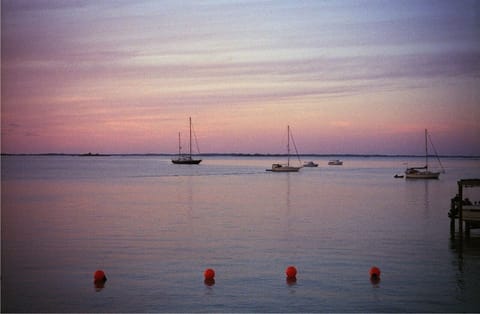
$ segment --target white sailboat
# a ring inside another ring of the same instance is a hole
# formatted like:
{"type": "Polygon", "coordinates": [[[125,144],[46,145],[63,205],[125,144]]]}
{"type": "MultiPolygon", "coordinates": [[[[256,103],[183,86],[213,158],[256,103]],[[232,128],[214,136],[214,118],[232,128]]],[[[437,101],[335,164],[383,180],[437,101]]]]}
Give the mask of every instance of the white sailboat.
{"type": "MultiPolygon", "coordinates": [[[[287,154],[288,158],[287,160],[287,164],[282,164],[276,163],[272,164],[272,165],[271,169],[266,169],[267,171],[278,172],[298,172],[302,167],[303,166],[298,166],[298,167],[290,165],[290,138],[292,137],[292,140],[296,150],[296,147],[293,137],[290,132],[290,126],[287,126],[287,154]]],[[[297,156],[298,157],[298,151],[296,151],[297,156]]],[[[300,165],[300,159],[298,158],[300,165]]]]}
{"type": "Polygon", "coordinates": [[[172,159],[172,163],[177,164],[198,164],[203,160],[199,159],[193,159],[192,156],[192,125],[191,116],[189,119],[190,132],[189,133],[189,153],[187,154],[182,154],[181,149],[181,145],[180,132],[178,136],[179,144],[179,153],[177,158],[176,159],[172,159]]]}
{"type": "MultiPolygon", "coordinates": [[[[405,173],[405,177],[408,179],[438,179],[440,174],[440,172],[434,172],[429,170],[428,157],[429,157],[428,148],[428,132],[426,128],[425,130],[425,166],[421,167],[411,167],[406,169],[405,173]]],[[[444,173],[445,172],[436,152],[435,148],[434,148],[436,155],[437,158],[442,169],[442,173],[444,173]]],[[[432,145],[433,147],[433,142],[432,145]]]]}

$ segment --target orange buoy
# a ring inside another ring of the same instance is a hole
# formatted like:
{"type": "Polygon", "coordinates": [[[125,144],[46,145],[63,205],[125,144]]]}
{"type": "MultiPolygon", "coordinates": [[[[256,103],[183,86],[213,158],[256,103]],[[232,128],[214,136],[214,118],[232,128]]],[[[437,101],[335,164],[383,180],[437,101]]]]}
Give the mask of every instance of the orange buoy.
{"type": "Polygon", "coordinates": [[[205,280],[213,280],[215,276],[215,271],[213,269],[209,268],[207,268],[204,272],[204,276],[205,280]]]}
{"type": "Polygon", "coordinates": [[[94,274],[94,282],[104,282],[108,279],[107,278],[103,270],[96,270],[94,274]]]}
{"type": "Polygon", "coordinates": [[[293,279],[296,278],[297,270],[294,266],[288,266],[286,270],[286,274],[287,278],[293,279]]]}
{"type": "Polygon", "coordinates": [[[375,266],[374,266],[372,267],[371,267],[369,271],[370,277],[371,278],[373,279],[380,278],[380,276],[381,272],[379,268],[375,266]]]}

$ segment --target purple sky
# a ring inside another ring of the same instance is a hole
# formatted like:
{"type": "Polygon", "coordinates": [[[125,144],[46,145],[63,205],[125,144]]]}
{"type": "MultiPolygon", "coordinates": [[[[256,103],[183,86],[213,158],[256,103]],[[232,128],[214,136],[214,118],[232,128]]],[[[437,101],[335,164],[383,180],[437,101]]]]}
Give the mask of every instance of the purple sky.
{"type": "Polygon", "coordinates": [[[172,153],[177,151],[178,131],[186,141],[188,129],[188,116],[192,117],[202,152],[282,153],[285,149],[286,125],[291,126],[300,153],[423,154],[423,129],[428,128],[440,154],[480,155],[480,1],[86,1],[2,0],[2,92],[1,115],[2,152],[15,153],[61,152],[66,153],[98,152],[105,153],[172,153]]]}

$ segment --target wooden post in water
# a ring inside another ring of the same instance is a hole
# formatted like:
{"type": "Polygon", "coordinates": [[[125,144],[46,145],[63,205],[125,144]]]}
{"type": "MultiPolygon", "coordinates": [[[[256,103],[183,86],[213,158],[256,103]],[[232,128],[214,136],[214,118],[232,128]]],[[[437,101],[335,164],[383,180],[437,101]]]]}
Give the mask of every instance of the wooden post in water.
{"type": "Polygon", "coordinates": [[[461,180],[457,182],[459,190],[459,207],[458,205],[459,214],[458,212],[459,218],[459,230],[460,236],[463,236],[463,184],[461,180]]]}
{"type": "Polygon", "coordinates": [[[451,199],[451,205],[449,214],[450,220],[450,234],[452,239],[454,238],[455,234],[455,208],[456,204],[455,199],[456,198],[451,199]]]}

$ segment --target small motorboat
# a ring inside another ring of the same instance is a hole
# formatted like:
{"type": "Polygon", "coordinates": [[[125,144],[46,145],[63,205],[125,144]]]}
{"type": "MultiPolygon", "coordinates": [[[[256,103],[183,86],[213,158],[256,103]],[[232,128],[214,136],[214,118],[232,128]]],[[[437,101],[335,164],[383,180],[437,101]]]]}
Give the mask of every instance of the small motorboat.
{"type": "Polygon", "coordinates": [[[343,165],[343,161],[336,159],[338,160],[330,160],[328,163],[328,165],[333,165],[337,166],[339,165],[343,165]]]}
{"type": "Polygon", "coordinates": [[[303,167],[318,167],[318,163],[312,162],[314,161],[310,161],[308,162],[304,162],[303,167]]]}
{"type": "Polygon", "coordinates": [[[394,177],[395,178],[404,178],[404,175],[395,174],[394,177]]]}

